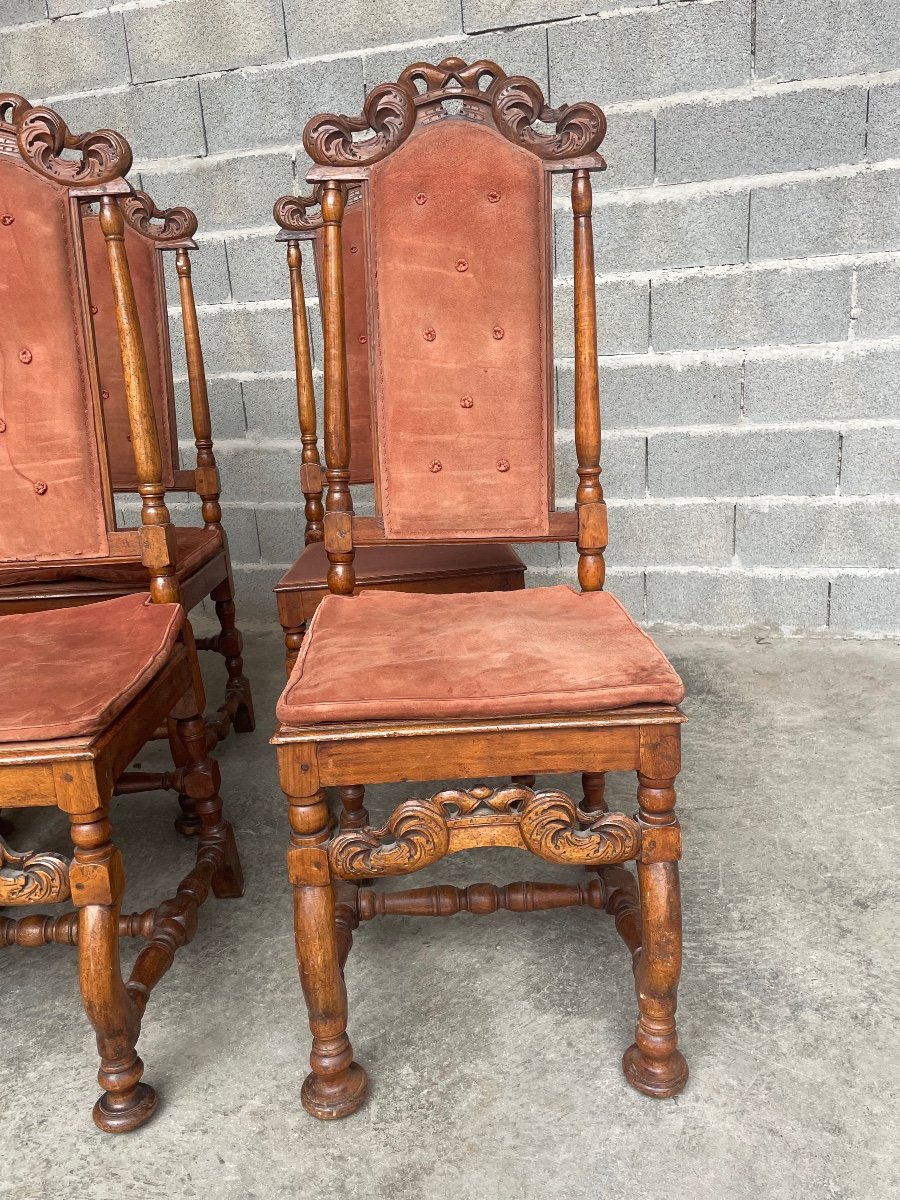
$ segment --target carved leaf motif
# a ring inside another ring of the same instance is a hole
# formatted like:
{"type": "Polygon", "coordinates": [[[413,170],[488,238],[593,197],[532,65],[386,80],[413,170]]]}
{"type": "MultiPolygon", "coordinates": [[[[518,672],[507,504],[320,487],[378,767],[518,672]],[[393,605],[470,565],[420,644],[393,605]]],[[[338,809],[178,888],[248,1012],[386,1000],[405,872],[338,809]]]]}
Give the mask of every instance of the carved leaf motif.
{"type": "Polygon", "coordinates": [[[0,838],[0,907],[62,901],[70,895],[68,861],[60,855],[49,852],[40,852],[17,854],[0,838]]]}
{"type": "Polygon", "coordinates": [[[290,231],[305,231],[318,229],[323,224],[320,211],[312,214],[309,210],[320,206],[324,188],[322,184],[316,184],[310,194],[298,196],[286,195],[277,200],[273,208],[273,218],[281,228],[290,231]]]}
{"type": "Polygon", "coordinates": [[[130,226],[155,241],[164,242],[178,241],[192,238],[197,229],[198,222],[195,214],[187,207],[177,207],[167,210],[159,209],[151,197],[145,191],[135,190],[132,194],[121,198],[119,202],[125,219],[130,226]]]}
{"type": "Polygon", "coordinates": [[[349,879],[412,873],[442,858],[447,852],[449,844],[448,827],[439,807],[433,800],[411,799],[398,806],[387,823],[380,828],[349,831],[335,837],[329,847],[329,861],[333,873],[340,878],[349,879]]]}
{"type": "Polygon", "coordinates": [[[127,141],[119,134],[110,130],[101,130],[81,135],[73,135],[60,115],[49,108],[37,107],[28,110],[16,122],[17,139],[21,154],[38,172],[55,181],[73,186],[97,185],[126,175],[132,164],[132,153],[127,141]],[[65,150],[77,152],[77,157],[62,157],[65,150]]]}
{"type": "Polygon", "coordinates": [[[547,108],[541,88],[531,79],[517,76],[507,78],[492,90],[492,112],[499,131],[509,140],[529,149],[542,158],[551,159],[573,158],[593,152],[603,141],[607,125],[605,115],[599,107],[587,101],[554,109],[547,108]],[[555,126],[555,132],[544,132],[531,128],[537,121],[555,126]]]}
{"type": "Polygon", "coordinates": [[[303,141],[307,153],[317,163],[344,166],[374,163],[396,148],[407,138],[415,123],[415,106],[413,92],[405,85],[386,83],[372,89],[359,116],[351,117],[332,114],[321,114],[312,118],[305,127],[303,141]],[[353,134],[371,130],[372,136],[354,142],[353,134]]]}
{"type": "Polygon", "coordinates": [[[520,828],[523,840],[529,850],[548,861],[574,865],[592,866],[604,863],[619,862],[635,858],[640,848],[641,834],[639,824],[633,819],[617,813],[603,814],[586,830],[579,829],[579,812],[573,800],[563,792],[545,792],[532,795],[523,806],[520,828]]]}

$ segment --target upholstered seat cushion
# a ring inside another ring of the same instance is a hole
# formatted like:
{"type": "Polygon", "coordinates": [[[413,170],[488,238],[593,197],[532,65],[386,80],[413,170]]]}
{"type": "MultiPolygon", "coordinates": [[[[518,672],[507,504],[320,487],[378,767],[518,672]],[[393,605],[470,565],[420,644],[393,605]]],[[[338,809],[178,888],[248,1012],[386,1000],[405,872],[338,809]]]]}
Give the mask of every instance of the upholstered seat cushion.
{"type": "Polygon", "coordinates": [[[155,604],[139,592],[107,601],[71,608],[0,616],[0,743],[88,736],[103,730],[160,671],[170,654],[184,622],[183,608],[176,604],[155,604]]]}
{"type": "MultiPolygon", "coordinates": [[[[385,543],[356,548],[353,566],[360,586],[369,586],[379,581],[428,579],[494,572],[517,572],[523,569],[522,561],[511,547],[505,544],[396,544],[385,543]]],[[[275,591],[327,586],[328,560],[323,541],[307,545],[294,564],[276,586],[275,591]]]]}
{"type": "MultiPolygon", "coordinates": [[[[97,559],[37,565],[26,562],[7,564],[0,567],[0,587],[34,583],[82,579],[129,586],[144,589],[148,586],[149,574],[140,557],[133,559],[97,559]]],[[[195,527],[176,527],[176,572],[180,580],[184,580],[224,550],[219,531],[195,527]]]]}
{"type": "Polygon", "coordinates": [[[567,585],[521,591],[441,595],[370,591],[346,598],[329,594],[312,618],[294,670],[276,709],[279,720],[288,725],[394,719],[497,717],[607,710],[647,703],[676,704],[683,698],[683,684],[667,659],[610,592],[577,593],[567,585]]]}

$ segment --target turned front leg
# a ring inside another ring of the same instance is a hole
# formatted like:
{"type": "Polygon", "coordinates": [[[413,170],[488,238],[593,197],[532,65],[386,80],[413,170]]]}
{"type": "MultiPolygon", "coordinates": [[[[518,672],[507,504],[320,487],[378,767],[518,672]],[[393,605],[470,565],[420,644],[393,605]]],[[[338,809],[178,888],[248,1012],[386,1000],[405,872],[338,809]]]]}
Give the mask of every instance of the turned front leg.
{"type": "Polygon", "coordinates": [[[236,693],[240,699],[233,720],[235,732],[252,732],[255,727],[255,719],[249,682],[243,672],[243,637],[236,625],[236,613],[233,583],[230,576],[211,591],[221,631],[216,640],[216,649],[224,657],[228,678],[226,688],[228,694],[236,693]]]}
{"type": "Polygon", "coordinates": [[[95,1124],[104,1132],[119,1133],[132,1131],[150,1118],[158,1105],[157,1093],[141,1080],[145,1066],[135,1050],[140,1028],[140,1013],[122,981],[119,957],[119,917],[124,889],[124,872],[120,853],[112,843],[108,811],[104,805],[90,813],[70,815],[71,834],[76,853],[69,873],[73,901],[79,911],[78,934],[79,980],[85,1011],[95,1031],[101,1061],[98,1080],[104,1091],[92,1110],[95,1124]]]}
{"type": "Polygon", "coordinates": [[[347,1032],[347,1000],[335,927],[336,905],[327,852],[331,821],[324,791],[317,787],[314,762],[287,762],[291,746],[281,750],[281,781],[290,805],[291,844],[288,853],[289,876],[294,892],[294,923],[297,960],[313,1041],[310,1059],[311,1070],[302,1087],[301,1100],[306,1111],[320,1119],[333,1119],[349,1115],[363,1103],[367,1090],[367,1072],[353,1060],[352,1047],[347,1032]]]}
{"type": "Polygon", "coordinates": [[[642,941],[635,962],[635,982],[639,1011],[634,1044],[624,1054],[623,1067],[627,1080],[638,1090],[647,1095],[659,1098],[671,1097],[684,1089],[688,1075],[688,1065],[678,1046],[675,1014],[682,957],[681,904],[677,856],[679,843],[674,811],[675,800],[674,775],[658,778],[639,772],[638,796],[641,820],[644,824],[644,845],[654,844],[645,857],[657,855],[664,861],[640,861],[637,868],[641,903],[642,941]],[[654,829],[660,829],[659,837],[654,838],[654,829]]]}

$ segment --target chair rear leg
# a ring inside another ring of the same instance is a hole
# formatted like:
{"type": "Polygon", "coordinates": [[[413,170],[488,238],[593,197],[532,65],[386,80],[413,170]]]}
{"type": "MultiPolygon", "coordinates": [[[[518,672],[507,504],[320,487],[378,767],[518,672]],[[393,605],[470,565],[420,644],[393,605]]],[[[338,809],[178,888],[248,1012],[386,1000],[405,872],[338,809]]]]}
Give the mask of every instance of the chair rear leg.
{"type": "Polygon", "coordinates": [[[255,719],[250,684],[243,672],[243,660],[242,656],[243,642],[242,636],[236,625],[236,615],[233,582],[230,575],[209,594],[214,603],[221,630],[216,640],[216,649],[224,657],[228,676],[226,691],[227,697],[237,693],[239,700],[233,719],[233,727],[237,733],[252,732],[255,728],[255,719]]]}
{"type": "MultiPolygon", "coordinates": [[[[178,802],[181,809],[181,816],[174,821],[175,829],[185,837],[194,837],[199,834],[202,823],[197,813],[194,798],[182,792],[178,796],[178,802]]],[[[188,762],[187,753],[179,736],[177,722],[170,717],[167,723],[170,752],[176,768],[184,768],[188,762]]]]}
{"type": "Polygon", "coordinates": [[[242,870],[232,827],[223,817],[223,804],[219,793],[221,778],[218,763],[209,757],[206,724],[201,715],[177,719],[177,737],[183,747],[186,760],[183,788],[186,795],[193,803],[195,813],[200,821],[198,854],[210,843],[220,844],[224,852],[222,865],[213,874],[211,884],[214,895],[219,898],[236,898],[243,895],[244,885],[242,870]]]}
{"type": "Polygon", "coordinates": [[[119,957],[119,917],[124,889],[124,872],[119,851],[113,846],[108,810],[105,805],[88,814],[70,814],[70,828],[76,854],[69,872],[73,901],[79,913],[78,932],[79,980],[85,1011],[95,1031],[101,1063],[97,1079],[104,1090],[93,1110],[94,1123],[108,1133],[123,1133],[136,1129],[151,1117],[159,1104],[155,1090],[141,1080],[145,1066],[135,1050],[141,1023],[141,1010],[129,993],[122,978],[119,957]]]}
{"type": "Polygon", "coordinates": [[[305,622],[297,626],[288,626],[282,625],[285,648],[285,666],[286,676],[289,680],[305,636],[306,624],[305,622]]]}

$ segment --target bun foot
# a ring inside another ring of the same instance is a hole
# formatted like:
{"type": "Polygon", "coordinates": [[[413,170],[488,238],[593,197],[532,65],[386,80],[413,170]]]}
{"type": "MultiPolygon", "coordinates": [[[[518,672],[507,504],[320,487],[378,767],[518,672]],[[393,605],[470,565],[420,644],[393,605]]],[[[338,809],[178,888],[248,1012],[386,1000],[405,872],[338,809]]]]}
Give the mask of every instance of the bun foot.
{"type": "Polygon", "coordinates": [[[144,1083],[139,1083],[131,1095],[127,1105],[116,1099],[108,1092],[103,1093],[93,1108],[93,1119],[98,1128],[104,1132],[117,1134],[131,1132],[145,1123],[154,1115],[159,1103],[158,1095],[152,1087],[144,1083]]]}
{"type": "Polygon", "coordinates": [[[336,1079],[325,1078],[312,1073],[305,1079],[301,1092],[301,1101],[304,1108],[309,1114],[321,1120],[333,1120],[348,1116],[357,1110],[365,1101],[368,1088],[367,1072],[358,1064],[354,1062],[336,1079]]]}
{"type": "Polygon", "coordinates": [[[686,1084],[689,1072],[687,1063],[682,1053],[678,1050],[673,1051],[669,1057],[662,1061],[654,1061],[645,1056],[636,1044],[632,1044],[623,1056],[623,1069],[626,1079],[637,1091],[654,1098],[669,1098],[681,1092],[686,1084]]]}

